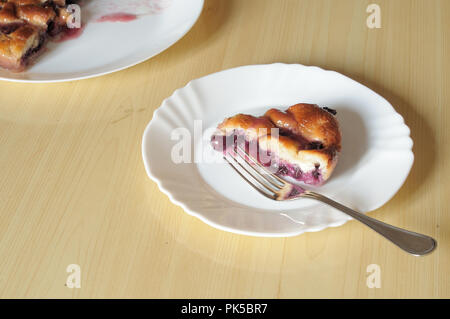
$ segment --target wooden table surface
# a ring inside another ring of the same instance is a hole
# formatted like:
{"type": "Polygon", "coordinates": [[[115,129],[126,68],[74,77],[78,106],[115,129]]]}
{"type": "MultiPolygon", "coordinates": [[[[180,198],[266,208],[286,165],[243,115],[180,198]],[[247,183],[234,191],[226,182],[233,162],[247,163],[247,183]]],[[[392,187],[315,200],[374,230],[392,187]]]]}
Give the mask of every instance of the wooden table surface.
{"type": "Polygon", "coordinates": [[[305,297],[356,298],[450,297],[450,164],[450,93],[450,0],[206,0],[204,11],[194,28],[181,40],[167,51],[144,63],[121,72],[93,79],[59,84],[26,84],[0,82],[0,297],[127,298],[195,298],[211,297],[294,298],[305,297]],[[231,67],[272,62],[298,63],[332,69],[354,78],[387,98],[404,117],[412,131],[416,161],[405,185],[391,201],[370,215],[392,224],[434,236],[440,244],[432,255],[420,258],[409,256],[370,230],[353,221],[340,227],[290,238],[254,238],[219,231],[188,215],[170,201],[146,175],[140,149],[142,134],[154,111],[166,97],[192,79],[231,67]],[[372,2],[381,6],[382,28],[370,30],[366,25],[367,7],[372,2]],[[81,288],[67,288],[68,264],[78,264],[81,268],[81,288]],[[369,288],[366,283],[370,263],[380,265],[381,288],[369,288]]]}

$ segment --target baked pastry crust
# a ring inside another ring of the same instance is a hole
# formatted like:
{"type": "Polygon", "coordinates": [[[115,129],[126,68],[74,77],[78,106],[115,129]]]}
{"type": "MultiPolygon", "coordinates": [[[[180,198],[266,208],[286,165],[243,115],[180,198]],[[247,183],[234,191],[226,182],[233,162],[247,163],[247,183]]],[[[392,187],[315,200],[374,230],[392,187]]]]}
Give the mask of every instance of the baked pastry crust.
{"type": "Polygon", "coordinates": [[[22,6],[23,5],[41,5],[46,4],[52,2],[49,0],[7,0],[7,2],[22,6]]]}
{"type": "Polygon", "coordinates": [[[29,23],[45,30],[47,30],[49,24],[56,16],[55,11],[50,7],[42,7],[37,5],[31,4],[25,5],[17,5],[16,10],[17,15],[20,19],[24,20],[29,23]]]}
{"type": "Polygon", "coordinates": [[[0,34],[0,65],[4,67],[18,72],[22,71],[32,62],[32,58],[36,58],[35,52],[37,54],[45,41],[45,37],[43,37],[40,31],[28,25],[25,25],[20,27],[15,31],[7,35],[3,34],[0,34]]]}
{"type": "Polygon", "coordinates": [[[259,118],[250,115],[240,114],[226,119],[218,126],[218,130],[215,136],[229,136],[234,134],[243,135],[247,141],[257,140],[259,148],[276,156],[280,161],[296,167],[300,170],[299,174],[287,174],[287,172],[278,172],[282,175],[290,175],[309,184],[320,184],[326,181],[331,175],[336,165],[341,148],[341,135],[338,122],[333,114],[317,105],[301,103],[289,107],[285,112],[272,108],[259,118]],[[274,136],[272,129],[278,129],[278,136],[274,136]]]}
{"type": "Polygon", "coordinates": [[[14,4],[10,3],[3,3],[5,4],[1,4],[0,15],[0,32],[8,34],[24,24],[24,21],[16,16],[16,10],[14,4]]]}
{"type": "Polygon", "coordinates": [[[35,60],[37,56],[41,53],[45,43],[48,38],[55,36],[64,31],[68,17],[67,12],[65,9],[66,0],[0,0],[0,67],[6,68],[14,72],[21,72],[35,60]]]}
{"type": "Polygon", "coordinates": [[[331,113],[315,105],[302,103],[291,106],[285,113],[276,109],[272,109],[266,112],[265,116],[269,118],[277,127],[285,129],[291,132],[295,135],[301,136],[310,141],[320,142],[324,148],[336,147],[340,152],[341,142],[341,136],[337,120],[331,113]]]}

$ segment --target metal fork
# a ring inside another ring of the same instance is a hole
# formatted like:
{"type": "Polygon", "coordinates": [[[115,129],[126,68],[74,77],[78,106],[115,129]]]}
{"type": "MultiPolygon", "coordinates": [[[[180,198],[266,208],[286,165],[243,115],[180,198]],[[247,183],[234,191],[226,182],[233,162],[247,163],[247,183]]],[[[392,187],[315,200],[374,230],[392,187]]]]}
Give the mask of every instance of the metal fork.
{"type": "Polygon", "coordinates": [[[263,195],[273,200],[283,201],[284,200],[292,200],[300,198],[311,198],[322,202],[339,210],[369,227],[405,251],[416,256],[421,256],[431,252],[437,247],[437,242],[432,238],[428,236],[403,229],[384,223],[347,207],[323,195],[311,191],[305,190],[282,179],[268,170],[244,149],[240,146],[236,146],[235,150],[227,152],[224,158],[247,182],[263,195]]]}

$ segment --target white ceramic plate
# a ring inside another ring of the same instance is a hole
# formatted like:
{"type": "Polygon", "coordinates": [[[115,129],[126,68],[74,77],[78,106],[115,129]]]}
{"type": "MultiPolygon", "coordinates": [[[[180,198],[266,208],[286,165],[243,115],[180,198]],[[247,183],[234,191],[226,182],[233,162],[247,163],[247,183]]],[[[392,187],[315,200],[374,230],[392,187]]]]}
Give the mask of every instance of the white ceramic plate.
{"type": "MultiPolygon", "coordinates": [[[[227,164],[188,163],[176,164],[171,160],[173,145],[179,145],[180,140],[172,139],[173,130],[182,127],[186,129],[183,134],[190,133],[195,149],[191,152],[200,158],[202,141],[209,138],[211,134],[194,134],[194,120],[202,120],[203,130],[214,127],[226,117],[241,113],[260,115],[272,107],[285,108],[298,102],[315,103],[337,110],[343,137],[343,149],[339,163],[330,180],[319,191],[363,213],[374,210],[387,202],[402,186],[413,164],[412,142],[409,129],[403,119],[383,97],[351,79],[338,73],[317,68],[298,65],[274,64],[241,67],[216,73],[193,81],[164,101],[145,130],[142,147],[144,163],[149,177],[157,182],[161,191],[168,195],[172,202],[180,206],[188,213],[219,229],[242,234],[261,236],[291,236],[343,224],[351,218],[321,203],[308,199],[285,202],[272,201],[262,196],[249,185],[227,164]]],[[[207,139],[204,148],[210,150],[207,139]]],[[[212,151],[218,158],[220,154],[212,151]]]]}
{"type": "Polygon", "coordinates": [[[85,23],[85,28],[80,38],[58,43],[50,43],[47,50],[29,70],[19,74],[0,69],[0,79],[9,81],[22,82],[58,82],[76,80],[98,76],[118,71],[137,64],[146,60],[165,50],[184,36],[196,22],[202,11],[204,0],[92,0],[82,7],[82,18],[85,23]],[[122,13],[135,14],[139,16],[136,20],[125,22],[95,22],[102,16],[114,13],[122,13]]]}

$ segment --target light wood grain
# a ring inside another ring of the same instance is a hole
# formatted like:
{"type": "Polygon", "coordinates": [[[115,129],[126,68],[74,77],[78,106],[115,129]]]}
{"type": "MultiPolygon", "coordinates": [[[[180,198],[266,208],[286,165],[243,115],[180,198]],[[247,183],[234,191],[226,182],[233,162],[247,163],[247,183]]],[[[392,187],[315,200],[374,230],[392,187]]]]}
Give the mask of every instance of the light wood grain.
{"type": "Polygon", "coordinates": [[[167,51],[148,61],[125,71],[94,79],[62,84],[26,84],[0,83],[0,297],[61,297],[65,298],[96,297],[266,297],[270,298],[327,297],[361,298],[450,297],[450,181],[450,133],[449,129],[450,117],[450,0],[207,0],[203,14],[190,33],[167,51]],[[411,257],[355,221],[343,226],[287,239],[252,238],[219,231],[184,213],[182,209],[172,204],[146,176],[141,158],[140,145],[144,128],[163,99],[192,79],[224,69],[242,65],[272,62],[301,63],[336,70],[361,82],[387,98],[404,117],[412,132],[416,162],[403,188],[389,203],[370,215],[387,222],[434,236],[440,244],[435,254],[422,258],[411,257]],[[367,4],[375,2],[382,8],[382,29],[371,30],[366,27],[367,4]],[[67,264],[80,264],[82,271],[82,289],[70,289],[65,286],[67,264]],[[366,267],[373,263],[381,266],[382,286],[379,290],[366,287],[366,267]]]}

